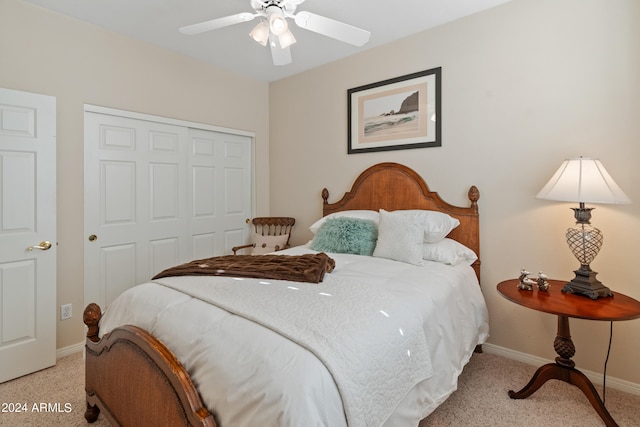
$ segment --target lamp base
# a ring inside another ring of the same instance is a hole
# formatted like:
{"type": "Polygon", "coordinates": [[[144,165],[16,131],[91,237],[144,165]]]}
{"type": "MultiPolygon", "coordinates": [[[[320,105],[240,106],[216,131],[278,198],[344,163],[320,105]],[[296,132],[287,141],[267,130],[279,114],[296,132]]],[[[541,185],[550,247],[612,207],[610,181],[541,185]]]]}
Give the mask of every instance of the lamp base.
{"type": "Polygon", "coordinates": [[[597,272],[591,270],[588,265],[581,265],[580,269],[574,271],[575,275],[574,279],[569,282],[563,287],[562,292],[579,294],[589,297],[594,300],[600,297],[613,297],[613,294],[609,288],[605,286],[596,278],[597,272]]]}

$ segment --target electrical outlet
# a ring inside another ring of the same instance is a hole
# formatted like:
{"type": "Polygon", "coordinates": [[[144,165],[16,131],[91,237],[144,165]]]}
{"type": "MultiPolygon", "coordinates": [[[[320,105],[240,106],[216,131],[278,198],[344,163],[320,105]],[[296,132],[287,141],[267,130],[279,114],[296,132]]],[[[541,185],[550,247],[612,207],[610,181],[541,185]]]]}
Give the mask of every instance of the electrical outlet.
{"type": "Polygon", "coordinates": [[[72,316],[72,304],[63,304],[65,305],[61,305],[60,310],[61,310],[60,315],[61,320],[65,320],[71,318],[72,316]]]}

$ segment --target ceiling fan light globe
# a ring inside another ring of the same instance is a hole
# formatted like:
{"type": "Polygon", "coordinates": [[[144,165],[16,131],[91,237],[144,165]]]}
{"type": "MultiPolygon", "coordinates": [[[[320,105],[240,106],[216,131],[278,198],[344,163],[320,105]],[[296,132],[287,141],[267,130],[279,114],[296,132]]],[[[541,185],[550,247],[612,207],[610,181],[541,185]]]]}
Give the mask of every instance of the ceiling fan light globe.
{"type": "Polygon", "coordinates": [[[288,31],[288,25],[285,17],[273,14],[271,14],[269,18],[269,26],[272,33],[279,36],[288,31]]]}
{"type": "Polygon", "coordinates": [[[249,35],[252,39],[261,45],[266,47],[269,37],[269,25],[264,21],[262,21],[256,25],[249,35]]]}
{"type": "Polygon", "coordinates": [[[291,31],[288,30],[282,34],[278,36],[279,42],[281,48],[284,49],[290,46],[295,43],[296,43],[296,40],[291,31]]]}

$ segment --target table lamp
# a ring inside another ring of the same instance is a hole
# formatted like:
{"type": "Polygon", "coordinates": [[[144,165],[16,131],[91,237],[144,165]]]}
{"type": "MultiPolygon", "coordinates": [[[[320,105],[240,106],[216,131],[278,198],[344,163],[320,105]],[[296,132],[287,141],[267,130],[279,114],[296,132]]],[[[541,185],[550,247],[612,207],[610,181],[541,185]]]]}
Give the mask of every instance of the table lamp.
{"type": "Polygon", "coordinates": [[[537,195],[537,198],[549,200],[579,203],[579,208],[573,208],[576,222],[574,227],[568,228],[566,235],[567,242],[572,252],[580,263],[580,268],[574,271],[576,277],[563,287],[562,292],[568,292],[587,296],[593,299],[613,295],[609,288],[603,285],[596,277],[597,272],[591,270],[590,265],[602,246],[603,238],[601,231],[590,224],[592,208],[585,207],[585,203],[625,204],[632,202],[609,175],[599,160],[585,157],[580,157],[565,160],[557,171],[537,195]]]}

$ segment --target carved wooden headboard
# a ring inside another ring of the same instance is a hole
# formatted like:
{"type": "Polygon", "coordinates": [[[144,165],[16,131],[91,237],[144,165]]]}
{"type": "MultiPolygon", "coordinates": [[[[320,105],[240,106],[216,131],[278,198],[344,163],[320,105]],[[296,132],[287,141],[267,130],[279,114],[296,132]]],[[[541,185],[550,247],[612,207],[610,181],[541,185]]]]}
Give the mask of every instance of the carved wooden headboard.
{"type": "Polygon", "coordinates": [[[328,203],[329,192],[326,188],[322,190],[323,206],[323,217],[337,211],[370,209],[375,210],[383,209],[389,211],[404,209],[417,209],[432,210],[446,213],[460,221],[460,225],[447,236],[465,245],[477,254],[479,259],[472,265],[480,281],[480,246],[478,206],[479,192],[474,185],[467,191],[471,206],[465,207],[454,206],[441,199],[437,192],[431,192],[423,179],[414,171],[406,166],[395,163],[380,163],[369,168],[360,174],[350,190],[338,201],[334,203],[328,203]]]}

